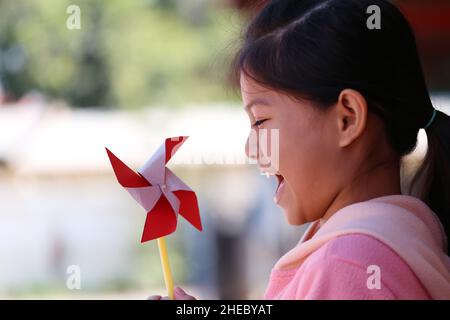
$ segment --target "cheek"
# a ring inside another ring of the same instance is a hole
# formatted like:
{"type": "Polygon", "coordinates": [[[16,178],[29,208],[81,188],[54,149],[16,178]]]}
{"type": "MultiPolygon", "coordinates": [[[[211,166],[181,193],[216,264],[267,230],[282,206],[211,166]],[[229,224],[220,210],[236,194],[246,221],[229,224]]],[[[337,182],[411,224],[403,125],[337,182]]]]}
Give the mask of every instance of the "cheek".
{"type": "Polygon", "coordinates": [[[286,175],[288,179],[293,180],[292,178],[296,176],[296,180],[305,179],[310,176],[314,176],[314,169],[318,166],[323,159],[323,152],[321,149],[323,145],[317,130],[316,131],[307,124],[297,122],[283,127],[280,130],[280,165],[282,173],[286,175]]]}
{"type": "Polygon", "coordinates": [[[326,201],[324,197],[328,192],[329,186],[327,180],[327,175],[329,174],[330,158],[330,145],[324,140],[325,138],[318,129],[321,125],[311,126],[310,124],[300,123],[295,126],[287,126],[287,130],[280,130],[280,171],[285,177],[287,182],[288,188],[283,206],[288,216],[289,222],[293,224],[300,224],[320,218],[321,209],[326,201]]]}
{"type": "Polygon", "coordinates": [[[294,147],[284,149],[280,154],[283,172],[290,188],[292,196],[296,199],[296,202],[306,204],[306,202],[315,201],[315,198],[322,188],[324,165],[325,158],[319,147],[305,139],[301,141],[297,140],[294,147]]]}

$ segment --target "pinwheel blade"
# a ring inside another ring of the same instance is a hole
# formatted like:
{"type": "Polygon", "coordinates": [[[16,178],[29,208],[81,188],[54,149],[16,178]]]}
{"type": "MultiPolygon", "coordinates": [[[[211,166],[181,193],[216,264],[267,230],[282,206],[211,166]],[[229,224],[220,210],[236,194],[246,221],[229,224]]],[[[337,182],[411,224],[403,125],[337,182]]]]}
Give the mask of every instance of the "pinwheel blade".
{"type": "Polygon", "coordinates": [[[181,146],[188,138],[188,136],[178,136],[180,137],[175,137],[166,139],[165,142],[165,148],[166,152],[165,157],[165,164],[169,163],[168,162],[181,146]]]}
{"type": "Polygon", "coordinates": [[[188,137],[179,136],[181,137],[167,138],[165,141],[157,150],[147,162],[138,171],[140,174],[153,184],[160,184],[160,185],[165,183],[165,165],[171,158],[188,137]]]}
{"type": "Polygon", "coordinates": [[[202,231],[201,217],[200,216],[197,198],[195,192],[191,191],[183,190],[179,190],[173,192],[178,199],[180,200],[180,204],[179,213],[181,215],[196,228],[200,231],[202,231]]]}
{"type": "Polygon", "coordinates": [[[142,176],[131,169],[117,157],[107,148],[105,148],[107,152],[110,161],[115,174],[118,181],[123,187],[128,188],[134,188],[150,186],[152,185],[142,176]]]}
{"type": "Polygon", "coordinates": [[[147,213],[147,215],[141,240],[141,243],[156,239],[173,233],[176,229],[177,223],[177,219],[176,214],[173,210],[170,204],[164,196],[161,196],[153,209],[147,213]]]}

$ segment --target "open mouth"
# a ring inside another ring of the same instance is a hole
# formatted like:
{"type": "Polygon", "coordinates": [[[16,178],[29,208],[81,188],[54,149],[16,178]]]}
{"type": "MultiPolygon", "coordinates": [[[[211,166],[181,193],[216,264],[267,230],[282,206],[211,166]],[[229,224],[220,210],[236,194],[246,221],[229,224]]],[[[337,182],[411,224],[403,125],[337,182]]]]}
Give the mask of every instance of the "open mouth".
{"type": "Polygon", "coordinates": [[[276,176],[278,183],[277,188],[275,192],[274,198],[274,202],[278,204],[281,198],[281,196],[285,187],[285,181],[284,176],[282,176],[282,175],[278,173],[274,175],[276,176]]]}
{"type": "Polygon", "coordinates": [[[279,191],[277,190],[281,187],[279,186],[284,182],[284,178],[281,174],[277,174],[275,175],[278,181],[278,183],[276,191],[277,192],[279,191]]]}
{"type": "Polygon", "coordinates": [[[268,171],[263,171],[262,169],[262,173],[265,174],[268,179],[271,176],[275,176],[278,182],[274,197],[274,202],[277,203],[279,202],[280,198],[285,186],[285,181],[284,176],[279,173],[280,172],[272,173],[268,171]]]}

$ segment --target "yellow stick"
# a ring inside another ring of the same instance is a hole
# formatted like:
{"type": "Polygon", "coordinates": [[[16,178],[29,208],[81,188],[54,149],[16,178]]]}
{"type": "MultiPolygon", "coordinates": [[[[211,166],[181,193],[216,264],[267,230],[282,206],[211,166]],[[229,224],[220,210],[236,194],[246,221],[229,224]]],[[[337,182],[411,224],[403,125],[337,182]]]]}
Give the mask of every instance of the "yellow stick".
{"type": "Polygon", "coordinates": [[[157,239],[160,256],[163,272],[165,283],[167,290],[169,298],[169,299],[173,300],[174,299],[173,286],[173,280],[170,268],[169,260],[167,252],[167,249],[164,237],[162,237],[157,239]]]}

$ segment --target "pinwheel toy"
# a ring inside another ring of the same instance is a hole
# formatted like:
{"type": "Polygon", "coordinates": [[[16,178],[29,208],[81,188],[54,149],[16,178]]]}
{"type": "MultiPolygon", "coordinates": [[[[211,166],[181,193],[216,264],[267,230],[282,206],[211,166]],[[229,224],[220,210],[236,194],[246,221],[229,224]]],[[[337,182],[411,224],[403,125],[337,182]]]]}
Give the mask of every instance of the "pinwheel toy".
{"type": "Polygon", "coordinates": [[[146,210],[147,214],[143,232],[141,242],[157,239],[165,282],[169,297],[173,300],[173,283],[164,236],[175,232],[179,213],[196,228],[201,231],[202,229],[196,194],[171,171],[166,167],[167,163],[188,137],[182,136],[173,138],[168,138],[137,173],[128,167],[107,148],[106,150],[114,172],[118,181],[142,207],[146,210]]]}

